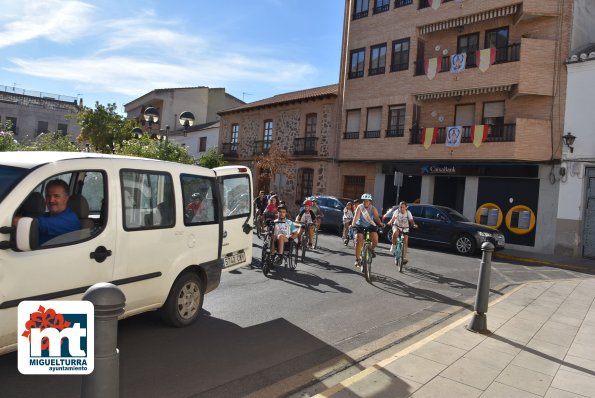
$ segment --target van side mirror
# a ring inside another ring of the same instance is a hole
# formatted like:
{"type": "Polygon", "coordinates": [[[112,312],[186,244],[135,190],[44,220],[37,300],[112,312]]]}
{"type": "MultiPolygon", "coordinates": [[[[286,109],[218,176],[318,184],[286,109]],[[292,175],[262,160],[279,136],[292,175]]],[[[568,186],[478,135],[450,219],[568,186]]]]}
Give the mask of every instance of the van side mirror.
{"type": "Polygon", "coordinates": [[[32,218],[28,217],[24,217],[19,220],[16,229],[16,245],[17,249],[23,251],[27,251],[36,250],[39,246],[39,236],[38,223],[37,219],[32,218]]]}

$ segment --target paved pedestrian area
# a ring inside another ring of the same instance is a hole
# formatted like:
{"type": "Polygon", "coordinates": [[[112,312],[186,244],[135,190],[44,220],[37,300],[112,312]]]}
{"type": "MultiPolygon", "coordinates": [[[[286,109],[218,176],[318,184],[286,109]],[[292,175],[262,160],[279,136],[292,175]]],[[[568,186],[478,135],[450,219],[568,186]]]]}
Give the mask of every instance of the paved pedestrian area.
{"type": "Polygon", "coordinates": [[[467,330],[471,315],[446,327],[387,359],[356,374],[315,396],[320,398],[327,397],[433,397],[547,397],[552,398],[595,397],[595,278],[522,284],[511,292],[491,302],[487,315],[489,334],[478,334],[467,330]]]}

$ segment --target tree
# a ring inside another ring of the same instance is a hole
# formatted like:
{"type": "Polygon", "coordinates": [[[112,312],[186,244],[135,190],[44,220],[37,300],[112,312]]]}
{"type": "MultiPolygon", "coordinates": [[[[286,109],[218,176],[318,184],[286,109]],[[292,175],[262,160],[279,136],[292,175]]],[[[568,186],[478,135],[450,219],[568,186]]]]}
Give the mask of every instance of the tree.
{"type": "Polygon", "coordinates": [[[143,134],[140,138],[134,139],[126,140],[121,143],[116,143],[114,149],[117,154],[130,156],[141,157],[163,160],[172,161],[187,164],[194,164],[195,160],[188,152],[186,148],[174,142],[166,140],[157,140],[150,138],[148,134],[143,134]]]}
{"type": "Polygon", "coordinates": [[[15,151],[19,149],[19,145],[17,141],[15,140],[13,135],[11,131],[6,131],[0,130],[0,151],[15,151]]]}
{"type": "Polygon", "coordinates": [[[123,141],[130,140],[133,136],[132,129],[137,126],[137,122],[132,119],[128,119],[116,112],[117,108],[115,103],[109,104],[105,106],[96,101],[95,110],[85,106],[77,115],[77,122],[81,128],[81,133],[78,138],[79,142],[89,141],[96,152],[109,153],[113,153],[117,145],[122,145],[123,141]]]}
{"type": "Polygon", "coordinates": [[[80,148],[72,143],[69,136],[56,132],[47,132],[39,135],[31,142],[29,144],[20,146],[19,150],[28,151],[60,151],[73,152],[80,151],[80,148]]]}
{"type": "Polygon", "coordinates": [[[225,165],[225,162],[223,158],[223,155],[218,153],[216,148],[212,147],[203,156],[198,159],[197,164],[200,166],[212,169],[218,167],[225,165]]]}
{"type": "Polygon", "coordinates": [[[289,172],[292,165],[292,163],[289,159],[286,153],[276,146],[273,146],[268,153],[256,156],[254,161],[256,169],[259,170],[259,187],[264,185],[265,180],[274,181],[276,180],[276,176],[281,174],[287,177],[291,176],[289,172]]]}

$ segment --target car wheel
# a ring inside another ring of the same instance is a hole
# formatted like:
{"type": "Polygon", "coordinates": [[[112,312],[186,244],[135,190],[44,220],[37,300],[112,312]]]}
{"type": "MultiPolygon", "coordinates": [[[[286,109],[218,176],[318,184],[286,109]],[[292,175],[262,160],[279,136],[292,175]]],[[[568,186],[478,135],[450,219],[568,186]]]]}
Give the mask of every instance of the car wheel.
{"type": "Polygon", "coordinates": [[[161,314],[164,321],[169,324],[175,327],[184,327],[193,323],[198,316],[202,308],[204,293],[202,281],[197,275],[191,272],[187,272],[180,275],[171,288],[169,295],[164,305],[161,309],[161,314]]]}
{"type": "Polygon", "coordinates": [[[455,247],[456,251],[460,254],[467,255],[473,255],[476,250],[476,244],[475,240],[471,235],[467,234],[461,234],[455,242],[455,247]]]}

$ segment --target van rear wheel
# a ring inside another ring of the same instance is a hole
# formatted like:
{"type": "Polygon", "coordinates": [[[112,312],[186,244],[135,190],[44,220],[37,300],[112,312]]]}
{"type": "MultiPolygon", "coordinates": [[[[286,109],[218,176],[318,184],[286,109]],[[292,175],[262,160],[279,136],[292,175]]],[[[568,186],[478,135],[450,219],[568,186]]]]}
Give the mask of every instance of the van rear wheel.
{"type": "Polygon", "coordinates": [[[190,272],[186,272],[179,276],[173,285],[168,297],[164,305],[161,309],[161,314],[164,321],[169,324],[175,327],[184,327],[193,323],[198,316],[202,308],[203,303],[204,293],[202,282],[196,274],[190,272]]]}

